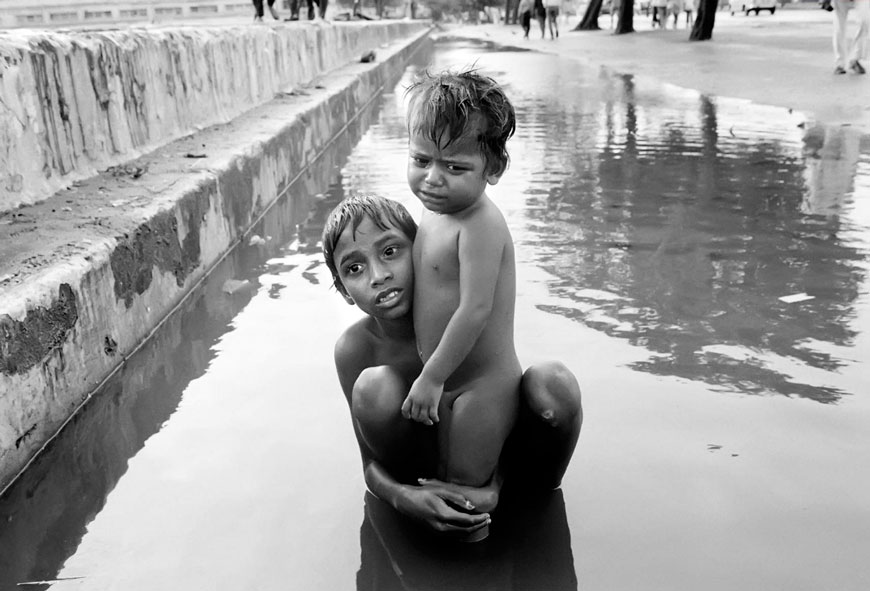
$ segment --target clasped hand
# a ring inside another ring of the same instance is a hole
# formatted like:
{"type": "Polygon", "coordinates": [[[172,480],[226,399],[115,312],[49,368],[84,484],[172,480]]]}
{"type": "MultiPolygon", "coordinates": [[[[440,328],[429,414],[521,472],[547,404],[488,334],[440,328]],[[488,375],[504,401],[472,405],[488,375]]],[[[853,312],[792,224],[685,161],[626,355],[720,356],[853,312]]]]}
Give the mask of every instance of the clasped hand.
{"type": "Polygon", "coordinates": [[[403,417],[411,419],[429,425],[439,422],[438,409],[443,392],[444,384],[429,379],[422,373],[413,383],[407,396],[402,405],[401,410],[403,417]]]}

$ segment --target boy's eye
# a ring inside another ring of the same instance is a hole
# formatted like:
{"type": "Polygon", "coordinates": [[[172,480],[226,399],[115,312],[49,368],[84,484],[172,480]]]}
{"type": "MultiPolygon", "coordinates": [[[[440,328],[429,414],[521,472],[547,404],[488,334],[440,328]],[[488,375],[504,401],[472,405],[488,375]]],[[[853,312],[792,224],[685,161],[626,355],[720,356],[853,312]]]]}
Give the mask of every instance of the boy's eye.
{"type": "Polygon", "coordinates": [[[426,166],[429,162],[429,160],[425,158],[416,156],[411,156],[411,161],[420,166],[426,166]]]}
{"type": "Polygon", "coordinates": [[[353,263],[345,266],[344,270],[346,275],[354,275],[360,272],[362,268],[362,265],[358,263],[353,263]]]}
{"type": "Polygon", "coordinates": [[[466,170],[466,167],[463,166],[458,164],[449,163],[446,167],[449,171],[459,173],[457,172],[462,172],[466,170]]]}
{"type": "Polygon", "coordinates": [[[387,257],[391,257],[396,255],[398,251],[399,250],[397,246],[387,246],[384,251],[384,255],[387,257]]]}

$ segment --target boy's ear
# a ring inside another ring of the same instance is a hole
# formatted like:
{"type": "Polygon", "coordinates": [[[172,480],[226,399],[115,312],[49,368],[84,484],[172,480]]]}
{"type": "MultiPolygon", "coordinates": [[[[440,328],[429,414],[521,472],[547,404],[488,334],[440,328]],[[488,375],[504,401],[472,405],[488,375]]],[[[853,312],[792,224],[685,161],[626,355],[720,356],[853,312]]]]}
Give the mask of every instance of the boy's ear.
{"type": "Polygon", "coordinates": [[[336,288],[339,293],[349,305],[355,305],[355,302],[345,289],[343,285],[339,283],[336,286],[336,288]]]}

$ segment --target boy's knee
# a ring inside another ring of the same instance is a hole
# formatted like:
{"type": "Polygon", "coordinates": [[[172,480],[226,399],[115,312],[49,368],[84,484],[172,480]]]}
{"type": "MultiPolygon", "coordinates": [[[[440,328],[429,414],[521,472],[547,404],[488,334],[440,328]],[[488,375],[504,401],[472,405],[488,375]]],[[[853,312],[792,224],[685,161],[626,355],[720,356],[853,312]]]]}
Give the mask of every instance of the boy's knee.
{"type": "Polygon", "coordinates": [[[394,369],[388,366],[368,367],[360,373],[354,385],[352,396],[352,413],[358,420],[387,419],[400,412],[400,408],[407,389],[404,381],[394,369]]]}
{"type": "Polygon", "coordinates": [[[550,361],[530,367],[523,375],[522,392],[526,404],[534,415],[543,422],[554,427],[571,423],[582,411],[580,388],[575,376],[563,363],[556,361],[550,361]]]}

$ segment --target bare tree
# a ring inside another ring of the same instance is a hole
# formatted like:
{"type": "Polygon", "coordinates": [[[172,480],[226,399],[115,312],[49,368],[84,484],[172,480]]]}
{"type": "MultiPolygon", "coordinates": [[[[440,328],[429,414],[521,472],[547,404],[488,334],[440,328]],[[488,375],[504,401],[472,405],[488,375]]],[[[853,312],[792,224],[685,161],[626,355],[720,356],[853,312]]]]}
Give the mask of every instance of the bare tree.
{"type": "Polygon", "coordinates": [[[718,0],[702,0],[699,4],[698,12],[691,31],[689,41],[696,41],[711,40],[715,22],[715,18],[718,7],[718,0]]]}

